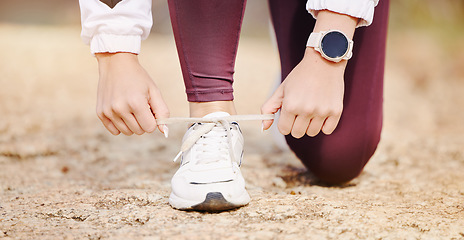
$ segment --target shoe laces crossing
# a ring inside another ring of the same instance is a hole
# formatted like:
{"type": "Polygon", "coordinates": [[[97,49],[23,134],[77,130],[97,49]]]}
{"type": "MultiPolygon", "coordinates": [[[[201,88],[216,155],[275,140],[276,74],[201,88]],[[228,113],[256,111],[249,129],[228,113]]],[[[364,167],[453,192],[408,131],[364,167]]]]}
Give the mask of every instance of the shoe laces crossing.
{"type": "Polygon", "coordinates": [[[232,146],[231,136],[232,136],[230,123],[226,121],[219,121],[215,123],[199,123],[192,126],[194,130],[185,140],[182,145],[179,153],[174,160],[174,162],[185,152],[192,148],[195,144],[197,147],[198,155],[193,159],[194,163],[200,163],[205,164],[225,160],[227,160],[229,156],[231,160],[235,159],[232,146]]]}
{"type": "Polygon", "coordinates": [[[204,163],[209,163],[227,159],[227,154],[232,164],[235,159],[232,142],[231,122],[251,120],[272,120],[275,116],[272,114],[267,114],[265,115],[235,115],[222,117],[202,118],[179,118],[157,119],[157,124],[189,123],[197,123],[192,126],[194,130],[184,141],[179,152],[173,160],[175,163],[182,155],[184,153],[191,149],[197,143],[200,154],[194,161],[204,163]]]}

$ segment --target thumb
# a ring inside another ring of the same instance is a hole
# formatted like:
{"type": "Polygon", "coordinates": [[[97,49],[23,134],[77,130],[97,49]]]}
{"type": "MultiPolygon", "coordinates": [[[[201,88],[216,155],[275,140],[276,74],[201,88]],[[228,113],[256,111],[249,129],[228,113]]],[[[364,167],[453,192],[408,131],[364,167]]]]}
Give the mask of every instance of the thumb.
{"type": "MultiPolygon", "coordinates": [[[[159,90],[155,88],[153,88],[149,90],[149,103],[152,111],[155,117],[155,120],[160,119],[169,118],[170,114],[169,110],[166,104],[163,99],[159,90]]],[[[158,125],[158,127],[159,131],[163,133],[167,136],[167,129],[166,125],[158,125]]]]}
{"type": "MultiPolygon", "coordinates": [[[[281,108],[284,95],[283,88],[283,84],[281,84],[267,101],[262,105],[261,109],[261,113],[264,114],[274,114],[281,108]]],[[[269,129],[272,124],[274,120],[264,120],[263,123],[263,130],[265,130],[269,129]]]]}

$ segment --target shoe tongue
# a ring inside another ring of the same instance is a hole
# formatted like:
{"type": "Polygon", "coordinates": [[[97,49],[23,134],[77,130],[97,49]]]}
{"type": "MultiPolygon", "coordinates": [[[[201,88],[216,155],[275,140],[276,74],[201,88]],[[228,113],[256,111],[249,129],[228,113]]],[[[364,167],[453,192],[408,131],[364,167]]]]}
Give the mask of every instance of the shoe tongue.
{"type": "Polygon", "coordinates": [[[204,118],[212,118],[225,117],[230,116],[230,114],[226,112],[214,112],[209,114],[208,114],[203,117],[204,118]]]}

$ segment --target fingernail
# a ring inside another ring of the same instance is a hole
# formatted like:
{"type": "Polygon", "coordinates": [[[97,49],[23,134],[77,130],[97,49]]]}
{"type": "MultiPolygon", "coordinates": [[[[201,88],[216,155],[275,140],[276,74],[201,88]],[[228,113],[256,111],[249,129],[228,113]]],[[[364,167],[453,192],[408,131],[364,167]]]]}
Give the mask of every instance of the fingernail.
{"type": "Polygon", "coordinates": [[[261,128],[261,133],[265,132],[264,131],[264,123],[262,121],[261,128]]]}
{"type": "Polygon", "coordinates": [[[169,132],[169,130],[167,126],[165,124],[163,127],[163,130],[165,138],[168,138],[169,132]]]}

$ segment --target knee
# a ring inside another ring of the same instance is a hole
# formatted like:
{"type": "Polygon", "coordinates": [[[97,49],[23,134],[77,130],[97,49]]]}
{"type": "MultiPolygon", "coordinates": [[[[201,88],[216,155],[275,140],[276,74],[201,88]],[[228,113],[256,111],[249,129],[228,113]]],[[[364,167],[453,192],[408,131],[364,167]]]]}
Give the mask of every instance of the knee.
{"type": "Polygon", "coordinates": [[[320,180],[325,183],[332,184],[336,185],[346,183],[352,180],[358,176],[362,171],[365,165],[363,164],[361,159],[332,159],[327,158],[322,160],[318,163],[313,163],[317,161],[303,161],[303,162],[310,172],[316,176],[320,180]],[[346,164],[344,161],[346,160],[346,164]]]}
{"type": "Polygon", "coordinates": [[[350,138],[345,140],[337,138],[330,138],[330,136],[322,136],[314,138],[306,137],[301,139],[287,138],[290,148],[294,151],[297,156],[308,169],[312,173],[319,179],[330,184],[340,184],[348,182],[357,177],[362,171],[364,167],[372,156],[378,144],[380,137],[374,136],[369,138],[359,139],[350,138]]]}

